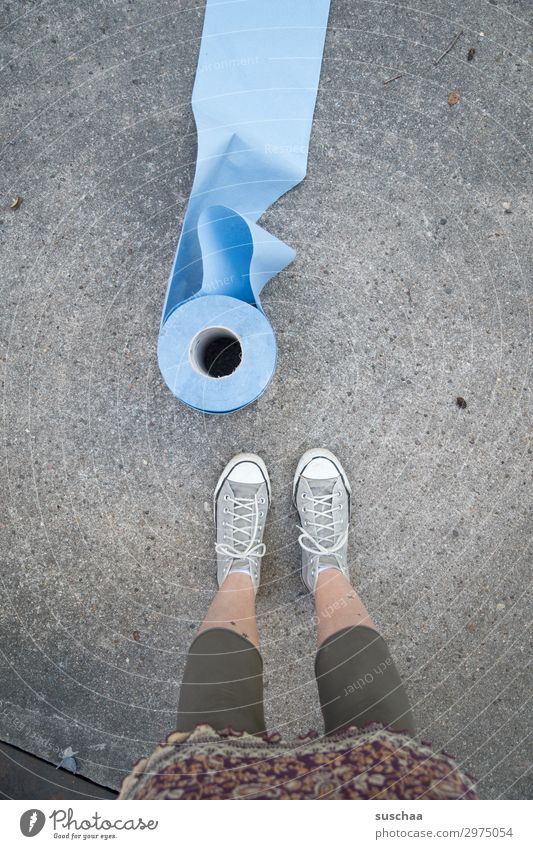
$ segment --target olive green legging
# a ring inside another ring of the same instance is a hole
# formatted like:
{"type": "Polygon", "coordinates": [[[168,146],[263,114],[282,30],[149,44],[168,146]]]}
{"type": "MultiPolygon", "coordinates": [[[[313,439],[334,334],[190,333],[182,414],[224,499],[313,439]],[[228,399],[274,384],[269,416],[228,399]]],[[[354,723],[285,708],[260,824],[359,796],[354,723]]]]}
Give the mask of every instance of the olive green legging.
{"type": "MultiPolygon", "coordinates": [[[[415,735],[414,722],[408,698],[385,641],[374,629],[364,626],[354,626],[340,630],[325,640],[318,650],[315,663],[315,671],[326,734],[331,735],[349,726],[361,727],[370,722],[378,722],[395,730],[415,735]]],[[[189,651],[179,698],[177,725],[178,731],[189,731],[199,724],[208,724],[218,730],[230,728],[256,734],[265,732],[261,654],[249,640],[226,628],[211,628],[197,636],[189,651]]]]}

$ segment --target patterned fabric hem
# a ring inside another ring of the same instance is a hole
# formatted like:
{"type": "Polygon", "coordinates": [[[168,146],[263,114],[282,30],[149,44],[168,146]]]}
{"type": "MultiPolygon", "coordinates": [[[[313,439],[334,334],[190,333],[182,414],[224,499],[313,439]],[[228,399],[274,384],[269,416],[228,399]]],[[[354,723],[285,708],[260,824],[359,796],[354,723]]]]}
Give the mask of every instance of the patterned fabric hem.
{"type": "Polygon", "coordinates": [[[199,725],[192,731],[171,733],[148,757],[140,759],[122,783],[119,799],[221,799],[225,798],[300,799],[304,798],[375,799],[437,799],[476,798],[474,778],[462,771],[448,753],[433,751],[430,746],[374,723],[363,728],[349,728],[331,737],[320,737],[315,730],[289,744],[276,733],[260,737],[231,729],[217,731],[207,725],[199,725]]]}

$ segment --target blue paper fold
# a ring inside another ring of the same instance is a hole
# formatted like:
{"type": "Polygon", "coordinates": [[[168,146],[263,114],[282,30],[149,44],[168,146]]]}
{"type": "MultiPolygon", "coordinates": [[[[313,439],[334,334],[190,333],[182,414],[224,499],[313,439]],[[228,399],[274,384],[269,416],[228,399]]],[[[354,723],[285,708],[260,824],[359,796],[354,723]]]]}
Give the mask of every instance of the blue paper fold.
{"type": "Polygon", "coordinates": [[[166,383],[176,396],[191,406],[207,412],[228,412],[249,404],[262,393],[273,375],[276,359],[275,337],[261,306],[259,294],[266,283],[293,261],[295,251],[256,223],[265,210],[306,175],[309,142],[329,10],[329,0],[208,0],[192,99],[198,137],[196,172],[164,302],[158,349],[159,364],[166,383]],[[212,326],[237,337],[243,353],[240,364],[231,375],[215,378],[204,372],[194,360],[197,336],[212,326]],[[265,360],[265,344],[270,352],[265,360]]]}

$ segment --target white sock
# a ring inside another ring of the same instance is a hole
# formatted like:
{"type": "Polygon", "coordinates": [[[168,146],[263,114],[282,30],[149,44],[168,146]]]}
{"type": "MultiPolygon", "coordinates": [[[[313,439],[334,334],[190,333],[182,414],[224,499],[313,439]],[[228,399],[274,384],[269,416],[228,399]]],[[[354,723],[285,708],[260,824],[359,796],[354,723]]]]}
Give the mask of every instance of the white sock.
{"type": "Polygon", "coordinates": [[[339,571],[342,571],[340,567],[337,562],[333,563],[334,562],[329,562],[321,563],[319,559],[318,566],[318,573],[325,570],[330,569],[335,569],[339,571]]]}
{"type": "Polygon", "coordinates": [[[243,565],[239,566],[235,566],[231,567],[229,573],[227,574],[241,573],[248,574],[251,578],[251,566],[249,565],[247,566],[243,564],[243,565]]]}

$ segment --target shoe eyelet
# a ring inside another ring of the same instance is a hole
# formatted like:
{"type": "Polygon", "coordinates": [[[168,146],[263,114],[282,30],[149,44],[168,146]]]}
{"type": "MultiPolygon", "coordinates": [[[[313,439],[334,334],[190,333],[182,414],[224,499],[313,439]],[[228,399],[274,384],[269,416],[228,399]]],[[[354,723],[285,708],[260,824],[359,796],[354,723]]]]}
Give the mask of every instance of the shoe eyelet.
{"type": "Polygon", "coordinates": [[[223,497],[225,501],[228,501],[229,500],[229,496],[230,495],[226,494],[225,493],[223,497]]]}
{"type": "Polygon", "coordinates": [[[265,499],[264,497],[260,497],[259,499],[259,503],[264,504],[265,504],[265,499]]]}
{"type": "Polygon", "coordinates": [[[224,508],[223,511],[224,514],[227,514],[229,512],[228,508],[224,508]]]}
{"type": "Polygon", "coordinates": [[[303,492],[301,495],[302,499],[306,499],[307,497],[307,493],[303,492]]]}
{"type": "Polygon", "coordinates": [[[259,514],[260,517],[263,517],[264,516],[264,512],[262,511],[260,511],[259,514]]]}

